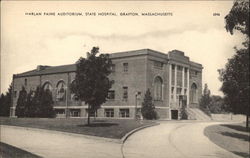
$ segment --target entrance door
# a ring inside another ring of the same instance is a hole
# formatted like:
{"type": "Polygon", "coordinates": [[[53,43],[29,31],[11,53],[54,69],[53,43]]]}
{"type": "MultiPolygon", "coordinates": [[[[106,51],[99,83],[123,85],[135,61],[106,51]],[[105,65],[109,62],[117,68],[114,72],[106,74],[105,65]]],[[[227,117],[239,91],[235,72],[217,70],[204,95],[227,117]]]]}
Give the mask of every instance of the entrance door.
{"type": "Polygon", "coordinates": [[[171,110],[171,119],[173,119],[177,120],[178,118],[178,110],[171,110]]]}

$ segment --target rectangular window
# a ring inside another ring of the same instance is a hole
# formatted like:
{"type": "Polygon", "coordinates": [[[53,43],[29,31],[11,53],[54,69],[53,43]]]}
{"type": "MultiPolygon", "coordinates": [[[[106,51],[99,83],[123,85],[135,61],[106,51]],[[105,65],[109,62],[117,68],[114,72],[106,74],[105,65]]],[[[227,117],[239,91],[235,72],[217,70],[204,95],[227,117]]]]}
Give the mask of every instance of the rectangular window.
{"type": "Polygon", "coordinates": [[[120,109],[119,113],[119,117],[128,118],[129,116],[129,109],[120,109]]]}
{"type": "Polygon", "coordinates": [[[12,97],[16,98],[17,96],[17,91],[14,91],[14,96],[12,97]]]}
{"type": "Polygon", "coordinates": [[[163,69],[163,63],[158,61],[154,61],[154,68],[159,69],[163,69]]]}
{"type": "Polygon", "coordinates": [[[184,77],[184,87],[187,87],[187,72],[188,72],[187,68],[185,68],[184,77]]]}
{"type": "Polygon", "coordinates": [[[182,88],[177,88],[176,94],[181,94],[182,88]]]}
{"type": "Polygon", "coordinates": [[[97,112],[93,111],[95,110],[90,110],[90,111],[87,109],[86,108],[86,113],[90,115],[90,117],[97,117],[97,112]],[[89,113],[87,112],[89,111],[89,113]]]}
{"type": "Polygon", "coordinates": [[[192,77],[197,77],[197,76],[199,72],[194,70],[190,70],[190,73],[192,77]]]}
{"type": "Polygon", "coordinates": [[[176,88],[172,87],[171,88],[171,99],[175,98],[174,97],[174,89],[176,88]]]}
{"type": "Polygon", "coordinates": [[[55,110],[56,116],[56,117],[61,118],[65,117],[65,109],[57,109],[55,110]]]}
{"type": "Polygon", "coordinates": [[[73,117],[80,117],[80,109],[74,109],[70,110],[70,116],[73,117]]]}
{"type": "Polygon", "coordinates": [[[182,77],[183,79],[182,72],[182,68],[184,67],[181,66],[177,66],[177,86],[182,87],[182,77]]]}
{"type": "Polygon", "coordinates": [[[115,64],[112,64],[111,67],[111,72],[115,72],[115,64]]]}
{"type": "Polygon", "coordinates": [[[187,89],[184,89],[184,95],[188,94],[187,93],[187,89]]]}
{"type": "Polygon", "coordinates": [[[175,83],[175,65],[172,64],[171,77],[171,84],[174,85],[175,83]]]}
{"type": "Polygon", "coordinates": [[[105,111],[105,117],[114,117],[114,109],[105,109],[104,113],[105,111]]]}
{"type": "Polygon", "coordinates": [[[27,85],[27,79],[25,77],[24,84],[26,87],[27,85]]]}
{"type": "Polygon", "coordinates": [[[126,100],[128,99],[128,87],[123,87],[123,99],[126,100]]]}
{"type": "Polygon", "coordinates": [[[108,99],[113,100],[115,99],[115,91],[114,90],[110,90],[109,92],[108,90],[108,99]]]}
{"type": "Polygon", "coordinates": [[[128,63],[123,63],[123,68],[124,72],[128,72],[128,63]]]}

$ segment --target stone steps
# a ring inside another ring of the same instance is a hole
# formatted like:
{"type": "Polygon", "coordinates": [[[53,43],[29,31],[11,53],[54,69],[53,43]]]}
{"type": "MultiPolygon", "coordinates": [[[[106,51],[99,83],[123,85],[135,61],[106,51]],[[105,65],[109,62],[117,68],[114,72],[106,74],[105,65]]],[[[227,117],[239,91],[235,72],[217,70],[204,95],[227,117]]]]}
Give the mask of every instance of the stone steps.
{"type": "Polygon", "coordinates": [[[189,114],[189,119],[194,120],[192,119],[199,120],[211,120],[211,117],[210,117],[199,109],[197,108],[187,108],[188,116],[189,114]]]}

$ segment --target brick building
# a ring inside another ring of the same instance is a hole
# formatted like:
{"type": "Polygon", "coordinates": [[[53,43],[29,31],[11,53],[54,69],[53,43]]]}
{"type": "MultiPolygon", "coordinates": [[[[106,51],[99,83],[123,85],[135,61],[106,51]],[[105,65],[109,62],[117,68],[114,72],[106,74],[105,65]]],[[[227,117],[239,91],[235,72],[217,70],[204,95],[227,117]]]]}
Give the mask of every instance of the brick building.
{"type": "MultiPolygon", "coordinates": [[[[171,51],[167,54],[148,49],[138,50],[109,54],[113,64],[112,67],[112,72],[109,77],[109,78],[115,82],[109,92],[109,100],[101,106],[97,113],[97,117],[131,118],[135,118],[135,109],[140,110],[144,95],[147,89],[149,88],[154,99],[154,104],[156,107],[156,111],[161,119],[179,119],[180,107],[185,105],[189,108],[198,108],[198,101],[201,96],[202,90],[202,65],[189,60],[189,57],[185,56],[183,52],[176,50],[171,51]]],[[[11,112],[11,116],[15,116],[15,108],[20,91],[23,85],[28,93],[31,90],[35,90],[38,85],[42,86],[43,88],[51,90],[54,102],[54,108],[58,117],[65,117],[66,115],[70,117],[87,117],[87,105],[79,101],[70,90],[70,85],[74,80],[76,68],[75,64],[70,65],[56,66],[39,66],[33,70],[19,74],[13,75],[13,94],[11,112]]]]}

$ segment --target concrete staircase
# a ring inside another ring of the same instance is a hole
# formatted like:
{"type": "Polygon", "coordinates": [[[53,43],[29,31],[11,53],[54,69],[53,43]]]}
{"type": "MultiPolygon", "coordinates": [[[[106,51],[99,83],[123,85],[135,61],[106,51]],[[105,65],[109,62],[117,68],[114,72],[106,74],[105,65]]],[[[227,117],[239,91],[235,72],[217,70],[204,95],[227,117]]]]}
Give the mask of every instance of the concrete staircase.
{"type": "Polygon", "coordinates": [[[209,116],[199,109],[197,108],[187,108],[188,118],[190,120],[203,120],[205,121],[212,120],[210,116],[209,116]]]}

